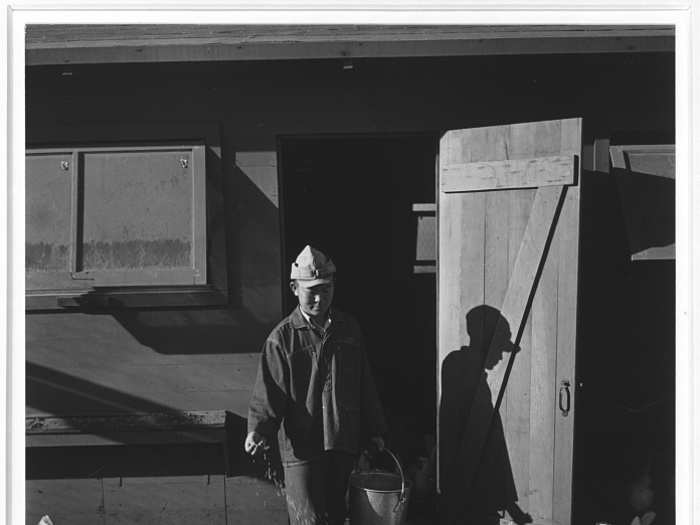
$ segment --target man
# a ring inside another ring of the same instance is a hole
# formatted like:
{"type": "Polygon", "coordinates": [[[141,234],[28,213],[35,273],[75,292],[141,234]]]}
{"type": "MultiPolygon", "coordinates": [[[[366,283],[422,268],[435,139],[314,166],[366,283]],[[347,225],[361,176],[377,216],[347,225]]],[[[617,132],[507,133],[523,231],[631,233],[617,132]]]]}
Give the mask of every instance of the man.
{"type": "Polygon", "coordinates": [[[253,454],[277,434],[285,476],[286,496],[290,522],[294,524],[343,524],[346,515],[345,494],[350,473],[360,446],[370,440],[382,451],[386,426],[364,350],[364,343],[358,324],[351,316],[331,307],[334,293],[335,266],[329,257],[307,245],[291,266],[290,285],[299,305],[272,330],[264,345],[248,414],[248,434],[244,445],[247,452],[253,454]]]}

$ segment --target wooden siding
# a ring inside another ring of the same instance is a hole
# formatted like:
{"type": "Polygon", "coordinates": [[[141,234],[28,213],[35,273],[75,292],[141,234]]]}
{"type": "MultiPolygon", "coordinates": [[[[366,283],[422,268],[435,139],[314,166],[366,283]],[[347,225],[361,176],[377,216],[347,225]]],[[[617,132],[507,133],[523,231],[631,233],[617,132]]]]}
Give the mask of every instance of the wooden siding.
{"type": "Polygon", "coordinates": [[[446,56],[502,54],[641,52],[673,51],[674,45],[674,29],[670,26],[452,26],[313,25],[301,26],[278,25],[207,25],[28,25],[26,44],[28,65],[122,62],[200,61],[327,58],[446,56]]]}
{"type": "Polygon", "coordinates": [[[98,522],[107,525],[141,523],[168,523],[176,524],[209,523],[249,525],[260,523],[281,525],[287,523],[286,505],[282,493],[270,483],[250,476],[226,477],[220,474],[209,475],[133,477],[114,477],[82,479],[48,479],[28,481],[26,485],[27,503],[26,523],[35,524],[44,515],[49,515],[54,523],[64,523],[92,525],[98,522]]]}
{"type": "Polygon", "coordinates": [[[43,515],[49,515],[54,523],[64,522],[79,525],[93,525],[97,523],[104,523],[105,512],[102,480],[94,479],[71,479],[35,480],[26,482],[26,524],[37,524],[43,515]]]}
{"type": "Polygon", "coordinates": [[[122,524],[147,523],[189,524],[196,523],[226,524],[224,475],[201,475],[197,476],[126,478],[108,478],[103,480],[105,523],[122,524]]]}
{"type": "MultiPolygon", "coordinates": [[[[27,135],[29,146],[153,137],[170,127],[182,129],[183,123],[205,122],[220,131],[220,143],[212,150],[221,163],[219,207],[210,219],[215,226],[211,243],[227,242],[213,264],[225,269],[222,284],[229,291],[230,303],[198,308],[185,300],[176,307],[84,310],[79,304],[68,305],[63,311],[33,311],[27,315],[27,413],[30,417],[149,412],[231,410],[243,425],[261,343],[272,325],[283,315],[282,300],[289,261],[281,252],[281,208],[277,158],[277,137],[301,134],[378,133],[417,132],[582,115],[589,138],[616,129],[663,136],[656,143],[673,138],[674,90],[673,57],[671,53],[639,55],[512,57],[507,56],[387,60],[356,60],[354,70],[343,70],[339,60],[200,64],[30,66],[27,71],[27,135]]],[[[236,523],[260,523],[261,512],[284,513],[273,487],[258,484],[258,479],[226,478],[226,508],[236,510],[236,523]]],[[[588,325],[587,355],[602,354],[594,372],[607,371],[607,357],[629,346],[619,377],[642,348],[672,347],[655,330],[651,342],[638,338],[632,346],[619,335],[614,344],[600,340],[596,332],[603,318],[596,317],[588,325]]],[[[596,278],[607,274],[608,255],[625,243],[624,234],[600,248],[599,239],[617,224],[615,217],[604,215],[594,234],[586,235],[592,268],[584,290],[602,286],[596,278]]],[[[534,191],[512,204],[508,223],[497,225],[509,238],[508,272],[512,269],[523,229],[516,215],[529,211],[534,191]]],[[[483,211],[488,204],[490,225],[506,220],[497,213],[499,194],[488,203],[476,193],[473,204],[483,211]]],[[[518,368],[510,380],[542,387],[541,396],[550,395],[559,385],[539,383],[518,368]]],[[[55,454],[42,464],[63,465],[59,458],[82,447],[33,448],[55,454]]],[[[585,215],[597,220],[600,200],[615,194],[608,186],[593,198],[585,215]]],[[[554,322],[552,316],[535,298],[532,323],[554,322]]],[[[530,478],[544,479],[536,452],[527,458],[530,478]]],[[[91,524],[100,519],[99,504],[80,505],[77,514],[88,512],[91,524]]],[[[540,286],[553,287],[558,271],[545,267],[540,286]]],[[[531,424],[550,429],[551,420],[543,413],[531,413],[531,424]]],[[[597,305],[618,305],[619,297],[605,294],[588,302],[597,305]]],[[[611,324],[620,311],[607,308],[603,333],[616,332],[611,324]]],[[[618,384],[613,375],[598,384],[586,384],[590,396],[606,385],[618,384]]],[[[376,380],[390,386],[397,376],[394,368],[380,373],[376,380]]],[[[46,506],[35,496],[29,509],[33,521],[46,506]]],[[[31,471],[28,492],[33,485],[55,483],[31,471]]],[[[548,501],[551,488],[542,483],[542,493],[522,496],[548,501]]],[[[505,425],[510,447],[517,448],[517,431],[505,425]]],[[[529,366],[554,367],[549,353],[529,366]]],[[[495,272],[503,272],[504,260],[489,254],[495,272]]],[[[533,345],[531,326],[525,328],[522,345],[533,345]]],[[[474,287],[483,286],[484,272],[473,272],[474,287]]],[[[506,398],[507,410],[526,401],[506,398]]],[[[68,437],[55,436],[52,445],[68,444],[68,437]]],[[[487,246],[495,248],[504,238],[494,235],[487,246]]],[[[656,319],[649,317],[633,326],[651,326],[656,319]]],[[[624,278],[604,282],[605,292],[624,278]]],[[[542,338],[552,340],[546,327],[541,327],[542,338]]],[[[463,329],[464,317],[452,319],[463,329]]],[[[46,494],[63,492],[39,487],[46,494]]],[[[462,332],[454,343],[467,340],[462,332]]],[[[659,369],[672,361],[658,361],[659,369]]],[[[518,362],[526,365],[524,352],[518,362]]]]}
{"type": "Polygon", "coordinates": [[[580,111],[591,132],[612,127],[652,131],[672,129],[673,101],[673,61],[671,55],[607,55],[592,62],[587,57],[503,57],[358,62],[355,71],[343,71],[339,64],[324,61],[222,64],[71,66],[68,76],[53,68],[28,68],[28,144],[43,145],[90,140],[109,142],[110,137],[151,139],[171,127],[181,136],[189,121],[197,128],[213,126],[221,135],[214,153],[221,161],[219,211],[211,220],[216,227],[214,245],[225,235],[226,251],[217,256],[230,292],[230,306],[205,309],[194,308],[84,312],[77,305],[61,313],[33,313],[27,317],[27,359],[34,368],[29,370],[28,414],[61,415],[118,410],[122,404],[127,411],[157,412],[166,407],[177,410],[231,410],[244,417],[259,348],[270,327],[281,317],[283,287],[289,261],[282,261],[276,136],[304,133],[369,133],[445,129],[505,120],[523,121],[580,111]],[[483,82],[473,82],[471,71],[483,71],[483,82]],[[640,112],[636,100],[654,101],[640,112]],[[573,85],[565,79],[574,75],[583,80],[573,85]],[[603,73],[609,81],[604,85],[596,80],[603,73]],[[53,378],[40,375],[48,370],[58,374],[53,378]],[[31,380],[37,370],[43,383],[31,380]],[[444,80],[439,86],[430,80],[436,77],[444,80]]]}
{"type": "Polygon", "coordinates": [[[266,329],[250,318],[224,310],[204,310],[178,313],[166,311],[140,312],[111,315],[89,315],[74,313],[29,316],[27,320],[27,354],[28,416],[67,415],[77,416],[140,413],[168,413],[174,410],[230,410],[243,420],[247,414],[247,403],[257,367],[256,350],[265,336],[266,329]]]}

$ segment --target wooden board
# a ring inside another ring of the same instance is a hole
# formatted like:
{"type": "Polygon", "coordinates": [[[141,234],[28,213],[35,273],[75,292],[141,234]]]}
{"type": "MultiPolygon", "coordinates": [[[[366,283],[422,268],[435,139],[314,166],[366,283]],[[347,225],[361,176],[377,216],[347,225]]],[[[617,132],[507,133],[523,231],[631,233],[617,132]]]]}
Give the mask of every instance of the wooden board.
{"type": "Polygon", "coordinates": [[[26,482],[26,523],[34,525],[46,514],[55,522],[80,525],[135,523],[233,523],[243,525],[261,524],[287,524],[286,502],[282,491],[268,481],[248,476],[226,478],[222,475],[198,475],[194,476],[104,478],[84,479],[60,479],[30,480],[26,482]]]}
{"type": "Polygon", "coordinates": [[[27,435],[25,439],[26,446],[34,448],[41,447],[89,447],[138,445],[202,444],[220,444],[224,442],[225,434],[223,430],[178,430],[174,431],[161,430],[157,431],[119,432],[96,431],[94,433],[42,434],[35,434],[27,435]]]}
{"type": "Polygon", "coordinates": [[[32,415],[25,418],[26,444],[31,447],[52,446],[69,446],[135,444],[200,443],[224,443],[226,434],[224,428],[226,415],[224,410],[139,414],[115,414],[103,415],[93,414],[82,416],[62,417],[39,415],[32,415]]]}
{"type": "Polygon", "coordinates": [[[668,144],[666,145],[616,145],[610,146],[610,157],[613,168],[626,169],[633,172],[641,173],[675,179],[675,144],[668,144]]]}
{"type": "Polygon", "coordinates": [[[416,261],[425,262],[430,262],[434,263],[436,256],[436,240],[435,236],[436,230],[436,216],[417,216],[416,261]]]}
{"type": "Polygon", "coordinates": [[[86,269],[191,267],[193,196],[192,156],[190,151],[118,151],[86,152],[83,156],[83,210],[82,267],[86,269]]]}
{"type": "Polygon", "coordinates": [[[26,193],[31,196],[27,203],[26,226],[26,270],[31,271],[70,271],[72,232],[71,217],[73,180],[72,153],[68,151],[45,154],[27,155],[26,160],[26,193]]]}
{"type": "Polygon", "coordinates": [[[675,260],[675,243],[664,246],[653,247],[631,254],[631,261],[650,260],[675,260]]]}
{"type": "Polygon", "coordinates": [[[66,523],[81,525],[93,525],[103,523],[105,518],[102,479],[52,479],[50,480],[30,480],[26,482],[26,523],[34,525],[45,515],[49,516],[55,524],[66,523]]]}
{"type": "Polygon", "coordinates": [[[438,284],[438,306],[440,313],[438,320],[438,373],[437,384],[440,407],[438,414],[438,439],[440,443],[438,450],[438,485],[442,483],[445,467],[451,464],[458,448],[458,437],[462,431],[464,422],[452,416],[454,412],[461,414],[459,395],[461,378],[453,375],[453,370],[448,359],[451,355],[461,360],[461,349],[469,343],[465,316],[470,310],[484,303],[484,251],[485,195],[481,193],[472,193],[459,196],[453,194],[442,199],[439,206],[440,224],[439,228],[440,234],[438,270],[444,277],[438,284]],[[459,282],[460,286],[447,286],[446,282],[459,282]],[[443,386],[447,381],[448,393],[443,393],[443,386]],[[453,387],[448,383],[455,381],[453,387]]]}
{"type": "Polygon", "coordinates": [[[448,192],[478,191],[483,190],[535,187],[570,184],[574,183],[574,158],[570,156],[553,156],[503,161],[448,164],[441,168],[441,191],[448,192]]]}
{"type": "Polygon", "coordinates": [[[674,28],[665,26],[643,27],[597,26],[582,28],[567,26],[269,26],[203,26],[169,25],[133,25],[97,26],[73,25],[35,26],[28,35],[27,65],[122,62],[302,59],[318,58],[423,56],[446,56],[480,54],[577,53],[651,51],[674,51],[674,28]]]}
{"type": "Polygon", "coordinates": [[[126,431],[159,430],[189,430],[215,428],[223,428],[225,421],[225,411],[190,411],[183,412],[140,414],[132,414],[84,417],[72,417],[30,416],[25,419],[25,430],[27,434],[86,432],[97,430],[126,431]]]}
{"type": "Polygon", "coordinates": [[[229,523],[234,523],[238,525],[256,525],[260,524],[283,525],[288,524],[288,517],[285,497],[282,491],[269,481],[247,476],[237,476],[225,478],[226,492],[226,509],[229,523]]]}
{"type": "Polygon", "coordinates": [[[255,185],[269,200],[275,207],[279,208],[279,191],[278,184],[277,151],[248,151],[246,152],[236,152],[235,157],[235,161],[236,165],[255,185]]]}
{"type": "MultiPolygon", "coordinates": [[[[554,449],[554,414],[551,401],[556,396],[555,385],[556,342],[557,336],[556,325],[557,321],[556,302],[551,299],[558,294],[558,257],[549,256],[546,261],[534,300],[530,319],[532,326],[527,347],[522,345],[528,353],[531,361],[528,373],[530,405],[524,409],[529,417],[529,450],[523,451],[529,463],[528,499],[534,514],[535,522],[552,517],[553,493],[553,483],[551,454],[554,449]]],[[[519,357],[516,369],[521,369],[525,355],[519,357]]],[[[513,382],[511,393],[518,388],[513,382]]]]}
{"type": "MultiPolygon", "coordinates": [[[[260,342],[266,335],[265,327],[258,327],[245,316],[226,310],[132,311],[124,320],[117,312],[110,315],[65,314],[31,315],[27,317],[27,416],[80,416],[84,417],[186,411],[229,410],[244,419],[247,413],[249,398],[258,363],[260,342]]],[[[125,432],[112,429],[90,430],[78,435],[29,436],[30,446],[105,444],[132,442],[161,442],[191,440],[217,441],[217,437],[206,431],[195,438],[162,432],[125,432]]]]}
{"type": "Polygon", "coordinates": [[[645,25],[626,26],[620,25],[597,25],[583,28],[569,25],[366,25],[294,25],[290,24],[270,25],[255,25],[239,24],[235,25],[151,24],[124,24],[116,25],[94,24],[54,24],[46,26],[42,25],[31,25],[27,28],[26,43],[29,49],[57,47],[74,47],[82,43],[87,46],[102,46],[108,43],[128,42],[134,45],[150,43],[171,44],[188,40],[200,40],[207,43],[226,42],[233,44],[243,44],[249,42],[267,42],[283,44],[306,42],[347,42],[458,40],[463,38],[480,39],[518,38],[523,35],[545,37],[566,36],[575,37],[583,31],[597,37],[606,36],[620,38],[634,34],[644,36],[673,36],[673,26],[645,25]]]}
{"type": "Polygon", "coordinates": [[[141,523],[188,524],[199,523],[226,524],[226,518],[224,475],[198,476],[126,478],[104,478],[104,487],[105,523],[109,525],[141,523]]]}
{"type": "MultiPolygon", "coordinates": [[[[531,493],[530,486],[531,466],[527,462],[531,443],[530,422],[524,415],[528,413],[532,396],[529,381],[531,372],[532,348],[531,341],[532,329],[530,316],[521,335],[520,346],[521,350],[516,357],[517,365],[512,369],[501,411],[504,422],[504,432],[513,470],[514,479],[520,507],[530,509],[529,498],[531,493]]],[[[508,260],[509,274],[509,281],[511,280],[532,205],[537,190],[510,191],[508,260]]]]}
{"type": "Polygon", "coordinates": [[[571,411],[565,416],[556,408],[554,440],[555,440],[554,467],[553,520],[558,523],[571,523],[571,504],[573,476],[572,466],[574,451],[573,445],[574,415],[576,396],[575,346],[577,325],[577,288],[579,240],[579,209],[580,189],[574,186],[568,190],[560,219],[561,225],[557,232],[559,261],[558,270],[558,291],[556,304],[557,318],[556,364],[555,387],[560,390],[563,381],[570,382],[570,402],[571,411]]]}

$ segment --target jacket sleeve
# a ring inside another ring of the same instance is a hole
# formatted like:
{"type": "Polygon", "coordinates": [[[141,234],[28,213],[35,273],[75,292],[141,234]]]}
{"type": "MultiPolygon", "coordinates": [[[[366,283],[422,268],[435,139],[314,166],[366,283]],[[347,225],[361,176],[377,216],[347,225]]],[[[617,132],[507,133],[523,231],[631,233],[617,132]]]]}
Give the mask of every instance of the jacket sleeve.
{"type": "Polygon", "coordinates": [[[255,431],[268,438],[274,438],[278,430],[285,412],[288,396],[287,382],[288,366],[282,349],[276,341],[268,339],[263,347],[260,359],[256,380],[250,401],[248,413],[248,432],[255,431]]]}
{"type": "Polygon", "coordinates": [[[365,350],[364,344],[362,344],[362,360],[361,411],[366,437],[386,436],[387,432],[387,427],[383,411],[376,388],[372,372],[365,350]]]}

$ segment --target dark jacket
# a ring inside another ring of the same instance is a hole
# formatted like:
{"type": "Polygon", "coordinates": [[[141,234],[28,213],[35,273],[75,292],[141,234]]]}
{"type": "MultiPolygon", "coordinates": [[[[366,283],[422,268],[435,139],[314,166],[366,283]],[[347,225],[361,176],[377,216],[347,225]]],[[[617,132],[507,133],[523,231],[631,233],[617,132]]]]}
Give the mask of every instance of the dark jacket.
{"type": "Polygon", "coordinates": [[[310,459],[317,456],[324,450],[340,450],[356,454],[363,440],[386,433],[386,425],[366,356],[361,332],[354,318],[335,309],[331,313],[331,324],[324,335],[307,321],[298,307],[272,330],[263,347],[256,381],[250,403],[248,417],[248,431],[256,431],[270,439],[279,431],[279,441],[282,460],[286,463],[310,459]]]}

